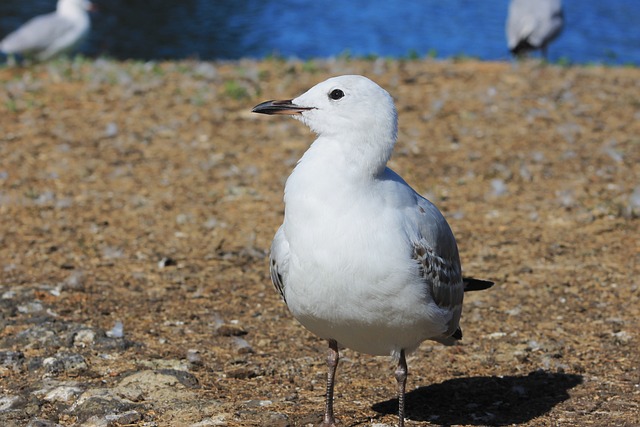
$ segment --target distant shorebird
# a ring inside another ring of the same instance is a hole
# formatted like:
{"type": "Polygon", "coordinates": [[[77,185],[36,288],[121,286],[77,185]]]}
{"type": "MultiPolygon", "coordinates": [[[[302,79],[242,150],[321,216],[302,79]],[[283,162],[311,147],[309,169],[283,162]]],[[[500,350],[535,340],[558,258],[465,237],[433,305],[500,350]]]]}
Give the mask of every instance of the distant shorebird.
{"type": "Polygon", "coordinates": [[[20,55],[27,58],[39,61],[45,61],[57,56],[71,51],[78,46],[87,35],[90,29],[90,19],[87,12],[92,8],[92,4],[86,0],[58,0],[56,11],[45,15],[36,16],[8,35],[0,43],[0,52],[9,55],[20,55]]]}
{"type": "Polygon", "coordinates": [[[510,4],[506,26],[506,34],[509,49],[514,56],[522,56],[533,50],[541,50],[544,57],[547,58],[547,47],[562,31],[564,18],[561,0],[512,0],[510,4]]]}
{"type": "Polygon", "coordinates": [[[334,378],[339,358],[339,347],[346,347],[371,355],[392,355],[398,363],[395,375],[398,387],[399,425],[404,426],[407,369],[406,354],[416,349],[424,339],[450,345],[463,336],[459,325],[464,291],[487,289],[493,282],[463,278],[456,241],[447,221],[435,206],[416,192],[398,175],[386,166],[396,142],[397,130],[397,113],[391,96],[377,84],[362,76],[341,76],[324,81],[293,100],[264,102],[253,108],[255,113],[292,115],[310,127],[319,136],[299,161],[285,185],[285,218],[272,243],[270,260],[271,278],[295,318],[309,330],[329,342],[326,404],[322,427],[335,426],[333,403],[334,378]]]}

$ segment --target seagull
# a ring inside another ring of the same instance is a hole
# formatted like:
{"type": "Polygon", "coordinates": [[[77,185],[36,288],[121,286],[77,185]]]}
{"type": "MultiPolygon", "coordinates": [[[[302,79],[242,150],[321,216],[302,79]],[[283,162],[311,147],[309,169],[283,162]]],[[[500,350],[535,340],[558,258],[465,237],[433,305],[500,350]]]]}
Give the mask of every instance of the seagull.
{"type": "Polygon", "coordinates": [[[392,97],[377,84],[363,76],[347,75],[327,79],[295,99],[263,102],[252,109],[254,113],[291,115],[306,124],[318,137],[299,161],[286,182],[284,193],[285,211],[283,223],[275,234],[270,252],[270,270],[272,282],[295,318],[312,333],[328,341],[326,400],[322,427],[336,426],[333,407],[334,380],[339,358],[339,349],[345,347],[367,354],[392,356],[398,364],[395,373],[397,383],[399,426],[404,426],[407,367],[406,356],[427,339],[450,345],[463,336],[459,325],[464,291],[489,288],[492,282],[463,277],[455,238],[447,222],[436,206],[418,194],[397,174],[386,166],[396,142],[397,132],[397,114],[392,97]]]}
{"type": "Polygon", "coordinates": [[[56,11],[48,14],[36,16],[8,35],[0,43],[0,52],[9,55],[17,54],[38,61],[45,61],[70,51],[77,47],[87,35],[90,29],[90,20],[87,12],[94,6],[87,0],[58,0],[56,11]]]}
{"type": "Polygon", "coordinates": [[[506,29],[507,40],[509,49],[514,56],[522,56],[531,51],[540,49],[544,57],[547,58],[547,47],[562,31],[564,20],[561,0],[512,0],[509,7],[506,29]]]}

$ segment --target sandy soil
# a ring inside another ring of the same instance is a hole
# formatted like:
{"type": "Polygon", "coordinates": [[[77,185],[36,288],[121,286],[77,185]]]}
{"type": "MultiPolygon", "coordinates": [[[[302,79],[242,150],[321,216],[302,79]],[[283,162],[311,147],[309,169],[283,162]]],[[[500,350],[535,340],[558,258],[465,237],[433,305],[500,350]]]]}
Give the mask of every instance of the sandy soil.
{"type": "MultiPolygon", "coordinates": [[[[492,290],[467,295],[462,323],[466,338],[455,348],[425,343],[409,359],[408,425],[640,426],[640,356],[638,351],[640,259],[640,71],[635,68],[569,67],[472,62],[338,60],[301,63],[274,59],[260,62],[140,64],[103,61],[56,62],[27,69],[0,69],[0,325],[0,424],[7,425],[303,426],[319,421],[322,410],[326,344],[303,329],[289,314],[270,283],[266,257],[272,236],[282,219],[283,182],[314,137],[303,125],[289,118],[251,115],[250,107],[266,99],[290,98],[332,75],[363,73],[385,87],[396,99],[400,118],[399,141],[390,165],[441,208],[456,233],[466,274],[496,281],[492,290]],[[87,408],[87,392],[108,391],[111,405],[87,408]],[[179,379],[150,386],[140,372],[179,379]],[[63,384],[69,393],[52,397],[48,391],[63,384]]],[[[335,412],[344,426],[396,424],[393,367],[389,359],[345,351],[338,373],[335,412]]]]}

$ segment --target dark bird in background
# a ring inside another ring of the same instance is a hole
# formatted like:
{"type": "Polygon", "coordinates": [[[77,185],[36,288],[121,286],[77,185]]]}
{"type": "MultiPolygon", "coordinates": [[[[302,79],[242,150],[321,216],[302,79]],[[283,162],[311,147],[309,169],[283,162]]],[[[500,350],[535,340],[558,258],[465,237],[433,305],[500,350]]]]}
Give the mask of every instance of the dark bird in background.
{"type": "Polygon", "coordinates": [[[534,50],[541,50],[543,56],[547,58],[547,47],[562,31],[564,19],[561,0],[511,0],[509,7],[506,29],[506,35],[509,49],[514,56],[521,57],[534,50]]]}

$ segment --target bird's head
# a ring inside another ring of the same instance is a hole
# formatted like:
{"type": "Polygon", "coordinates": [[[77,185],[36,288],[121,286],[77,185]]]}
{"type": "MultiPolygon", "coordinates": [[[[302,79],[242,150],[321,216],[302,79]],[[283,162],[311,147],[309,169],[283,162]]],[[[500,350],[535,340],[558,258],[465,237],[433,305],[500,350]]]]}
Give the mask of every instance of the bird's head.
{"type": "Polygon", "coordinates": [[[353,140],[372,139],[383,140],[392,145],[395,141],[397,130],[397,114],[392,97],[381,87],[366,77],[355,75],[345,75],[331,78],[318,84],[296,98],[289,100],[264,102],[253,108],[252,112],[267,114],[283,114],[292,115],[306,124],[316,133],[321,136],[337,136],[341,137],[358,136],[353,140]]]}
{"type": "Polygon", "coordinates": [[[95,5],[88,0],[58,0],[57,6],[58,10],[76,10],[93,11],[96,9],[95,5]]]}

